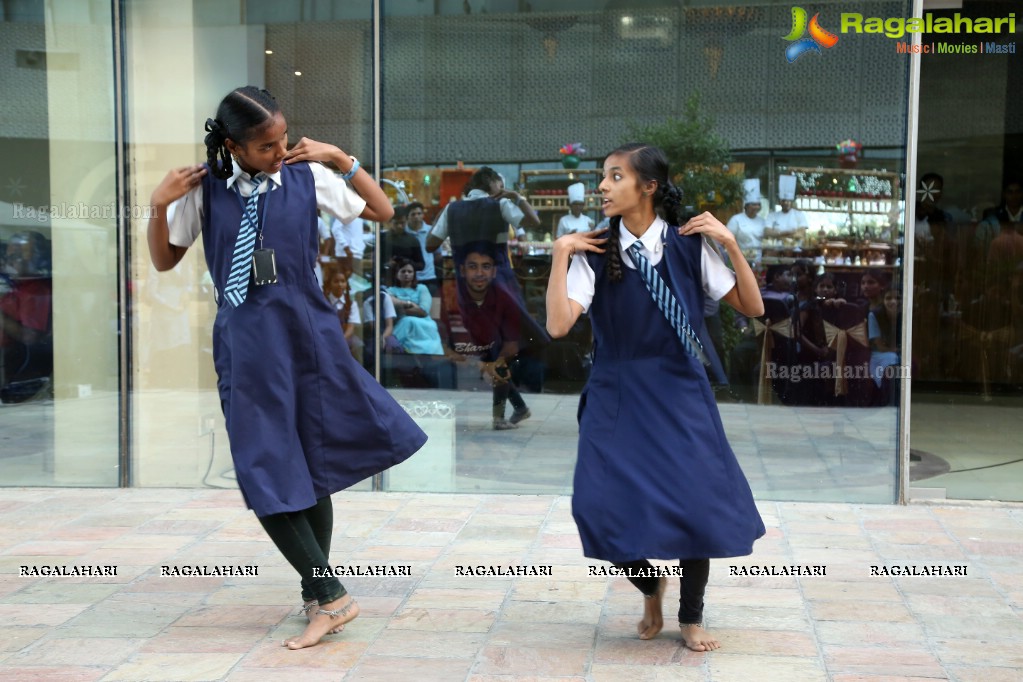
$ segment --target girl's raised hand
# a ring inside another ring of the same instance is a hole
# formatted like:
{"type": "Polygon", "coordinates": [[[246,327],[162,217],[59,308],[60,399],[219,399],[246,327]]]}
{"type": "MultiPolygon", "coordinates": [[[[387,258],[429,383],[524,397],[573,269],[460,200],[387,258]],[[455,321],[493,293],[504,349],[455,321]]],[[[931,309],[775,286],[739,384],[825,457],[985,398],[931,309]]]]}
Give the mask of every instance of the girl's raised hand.
{"type": "Polygon", "coordinates": [[[321,162],[337,160],[339,154],[347,158],[346,154],[334,145],[302,137],[294,147],[285,154],[284,159],[285,163],[292,163],[302,161],[316,161],[321,162]]]}
{"type": "Polygon", "coordinates": [[[199,185],[203,176],[208,172],[202,164],[171,169],[164,178],[154,190],[151,196],[151,203],[155,206],[166,206],[180,198],[199,185]]]}
{"type": "Polygon", "coordinates": [[[678,234],[683,235],[687,235],[697,233],[703,233],[710,237],[715,241],[722,244],[726,244],[728,240],[734,240],[734,236],[731,231],[709,212],[704,212],[692,218],[686,223],[678,228],[678,234]]]}
{"type": "Polygon", "coordinates": [[[555,240],[553,248],[555,252],[564,252],[570,255],[580,251],[590,251],[598,253],[604,253],[603,245],[607,242],[607,236],[598,236],[607,232],[608,228],[602,228],[591,231],[571,233],[562,236],[555,240]]]}

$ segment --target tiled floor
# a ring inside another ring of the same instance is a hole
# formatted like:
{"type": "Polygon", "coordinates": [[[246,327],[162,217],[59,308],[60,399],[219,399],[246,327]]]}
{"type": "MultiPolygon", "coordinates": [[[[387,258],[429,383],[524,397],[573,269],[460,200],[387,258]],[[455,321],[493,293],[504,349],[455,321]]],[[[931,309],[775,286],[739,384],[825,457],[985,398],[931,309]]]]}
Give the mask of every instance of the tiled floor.
{"type": "Polygon", "coordinates": [[[0,489],[0,680],[431,680],[448,681],[635,680],[892,682],[942,679],[993,682],[1023,679],[1023,507],[1010,505],[913,505],[909,507],[769,502],[759,504],[769,531],[746,559],[713,561],[705,618],[725,646],[714,653],[694,653],[681,646],[678,631],[669,626],[654,641],[639,641],[634,634],[642,600],[625,579],[588,576],[589,567],[603,564],[582,558],[568,497],[347,492],[335,496],[334,564],[347,567],[410,566],[410,576],[352,577],[343,581],[361,604],[362,614],[341,633],[303,652],[281,648],[280,640],[304,628],[297,614],[297,580],[234,491],[183,489],[0,489]],[[258,577],[160,577],[160,566],[258,565],[258,577]],[[116,577],[20,577],[21,566],[117,566],[116,577]],[[456,566],[551,566],[551,576],[493,577],[458,575],[456,566]],[[871,566],[965,566],[966,576],[871,576],[871,566]],[[826,576],[731,576],[731,567],[824,566],[826,576]]]}
{"type": "MultiPolygon", "coordinates": [[[[577,439],[578,395],[525,394],[533,416],[516,430],[496,432],[491,429],[491,394],[481,382],[477,390],[448,391],[399,389],[392,391],[432,436],[424,451],[384,481],[389,490],[485,493],[570,494],[577,439]]],[[[725,402],[719,405],[726,433],[755,492],[764,499],[888,503],[895,499],[898,425],[895,408],[798,408],[725,402]]],[[[17,485],[117,486],[118,394],[96,391],[86,398],[0,406],[0,481],[17,485]]],[[[912,448],[930,453],[945,472],[912,483],[953,499],[1023,500],[1020,400],[952,404],[915,400],[912,409],[912,448]]],[[[135,392],[133,399],[133,481],[139,486],[233,488],[231,457],[215,391],[169,390],[135,392]]]]}

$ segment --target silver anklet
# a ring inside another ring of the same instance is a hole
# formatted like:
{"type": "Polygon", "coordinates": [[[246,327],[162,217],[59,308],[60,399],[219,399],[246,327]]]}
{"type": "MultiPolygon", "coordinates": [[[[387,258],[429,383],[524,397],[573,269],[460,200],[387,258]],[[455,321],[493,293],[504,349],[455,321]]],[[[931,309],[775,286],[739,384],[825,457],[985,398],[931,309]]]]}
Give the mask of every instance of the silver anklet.
{"type": "Polygon", "coordinates": [[[343,617],[347,615],[351,609],[356,603],[353,598],[345,607],[333,610],[329,610],[319,609],[316,611],[317,615],[326,615],[332,618],[343,617]]]}

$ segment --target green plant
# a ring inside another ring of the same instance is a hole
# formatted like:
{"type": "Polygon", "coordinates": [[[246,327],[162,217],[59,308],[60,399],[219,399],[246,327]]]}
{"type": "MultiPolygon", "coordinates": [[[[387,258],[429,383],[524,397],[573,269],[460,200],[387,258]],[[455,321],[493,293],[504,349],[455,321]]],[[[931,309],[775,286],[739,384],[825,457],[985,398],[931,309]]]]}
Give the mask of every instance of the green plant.
{"type": "Polygon", "coordinates": [[[714,119],[701,113],[700,94],[694,93],[687,99],[682,116],[669,118],[662,123],[644,126],[629,124],[629,139],[651,143],[664,150],[669,159],[672,178],[692,200],[695,208],[702,204],[725,206],[740,203],[742,198],[742,176],[728,172],[732,154],[725,139],[716,133],[714,119]]]}

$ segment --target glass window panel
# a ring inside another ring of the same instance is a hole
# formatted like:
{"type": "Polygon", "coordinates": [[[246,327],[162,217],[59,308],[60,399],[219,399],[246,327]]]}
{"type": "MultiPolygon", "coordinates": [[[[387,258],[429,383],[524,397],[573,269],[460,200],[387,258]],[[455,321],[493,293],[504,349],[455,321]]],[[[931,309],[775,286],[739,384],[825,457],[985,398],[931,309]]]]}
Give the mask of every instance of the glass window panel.
{"type": "Polygon", "coordinates": [[[0,479],[6,485],[112,486],[118,483],[119,374],[118,369],[118,258],[114,142],[112,22],[110,8],[70,2],[5,2],[0,34],[10,57],[0,68],[0,147],[8,167],[0,184],[0,402],[0,434],[0,479]]]}
{"type": "MultiPolygon", "coordinates": [[[[917,172],[914,277],[911,483],[914,496],[971,499],[1023,500],[1023,461],[1020,456],[1023,360],[1023,220],[1019,217],[1023,199],[1021,143],[1023,136],[1023,108],[1015,94],[1023,84],[1023,72],[1016,54],[994,54],[989,47],[985,54],[921,54],[917,172]]],[[[955,11],[966,18],[1003,17],[1019,9],[1013,2],[967,2],[955,11]]],[[[1008,45],[1012,38],[993,36],[983,44],[1008,45]]],[[[923,42],[946,42],[946,35],[924,35],[923,42]]],[[[953,10],[933,12],[936,17],[952,17],[953,10]]]]}
{"type": "MultiPolygon", "coordinates": [[[[292,144],[305,137],[335,144],[357,157],[372,173],[372,46],[369,2],[304,3],[300,2],[194,2],[191,12],[181,12],[158,3],[128,2],[126,10],[127,109],[131,133],[132,191],[145,202],[170,168],[206,161],[204,122],[214,115],[221,98],[236,87],[251,84],[266,88],[275,96],[287,120],[292,144]]],[[[172,272],[156,273],[145,242],[146,221],[138,221],[133,230],[134,353],[133,448],[134,481],[137,485],[236,487],[212,358],[212,330],[217,309],[200,239],[172,272]]],[[[335,261],[325,250],[322,260],[335,261]]]]}
{"type": "MultiPolygon", "coordinates": [[[[900,291],[908,62],[883,35],[844,35],[838,47],[787,63],[783,38],[792,31],[792,5],[727,6],[634,2],[384,2],[382,32],[382,164],[396,203],[422,202],[426,224],[435,224],[474,170],[487,165],[502,175],[506,188],[521,192],[538,212],[541,224],[490,239],[514,272],[515,296],[542,326],[551,245],[561,218],[569,212],[567,185],[582,182],[585,214],[599,223],[597,188],[601,157],[629,138],[631,126],[655,126],[680,113],[695,92],[732,158],[723,172],[761,181],[763,218],[778,209],[777,177],[796,173],[802,184],[794,204],[808,216],[808,229],[797,237],[773,235],[749,254],[759,272],[808,257],[807,287],[787,312],[797,330],[819,307],[811,280],[822,270],[832,274],[853,315],[829,321],[843,339],[848,380],[836,388],[834,348],[821,359],[809,358],[800,333],[770,365],[775,380],[760,382],[765,335],[721,306],[721,350],[725,373],[714,390],[730,440],[758,495],[777,499],[888,502],[894,499],[897,467],[897,382],[875,383],[869,376],[872,351],[866,330],[870,305],[861,288],[869,267],[877,268],[882,287],[900,291]],[[568,143],[582,143],[586,150],[571,169],[558,151],[568,143]],[[864,146],[855,158],[840,159],[835,147],[849,138],[864,146]]],[[[458,356],[487,354],[475,343],[457,281],[461,268],[444,245],[435,263],[438,281],[431,284],[430,323],[418,317],[395,335],[413,349],[383,353],[381,379],[402,399],[416,401],[432,429],[434,449],[389,473],[385,483],[392,489],[568,493],[575,459],[577,400],[592,363],[590,332],[585,318],[567,338],[544,344],[529,339],[510,371],[532,416],[509,430],[494,430],[515,414],[510,404],[498,415],[490,385],[481,378],[478,360],[458,356]],[[417,345],[412,329],[442,336],[444,357],[417,345]]],[[[821,25],[837,33],[841,11],[859,11],[871,16],[908,16],[908,2],[834,3],[821,9],[821,25]]],[[[723,222],[742,211],[742,202],[727,206],[706,195],[693,198],[694,207],[712,210],[723,222]]],[[[902,343],[885,328],[885,341],[898,366],[902,343]]],[[[396,248],[386,244],[374,257],[384,271],[396,248]]],[[[873,305],[883,303],[883,294],[871,292],[873,305]]],[[[818,313],[814,332],[825,333],[818,313]]]]}

